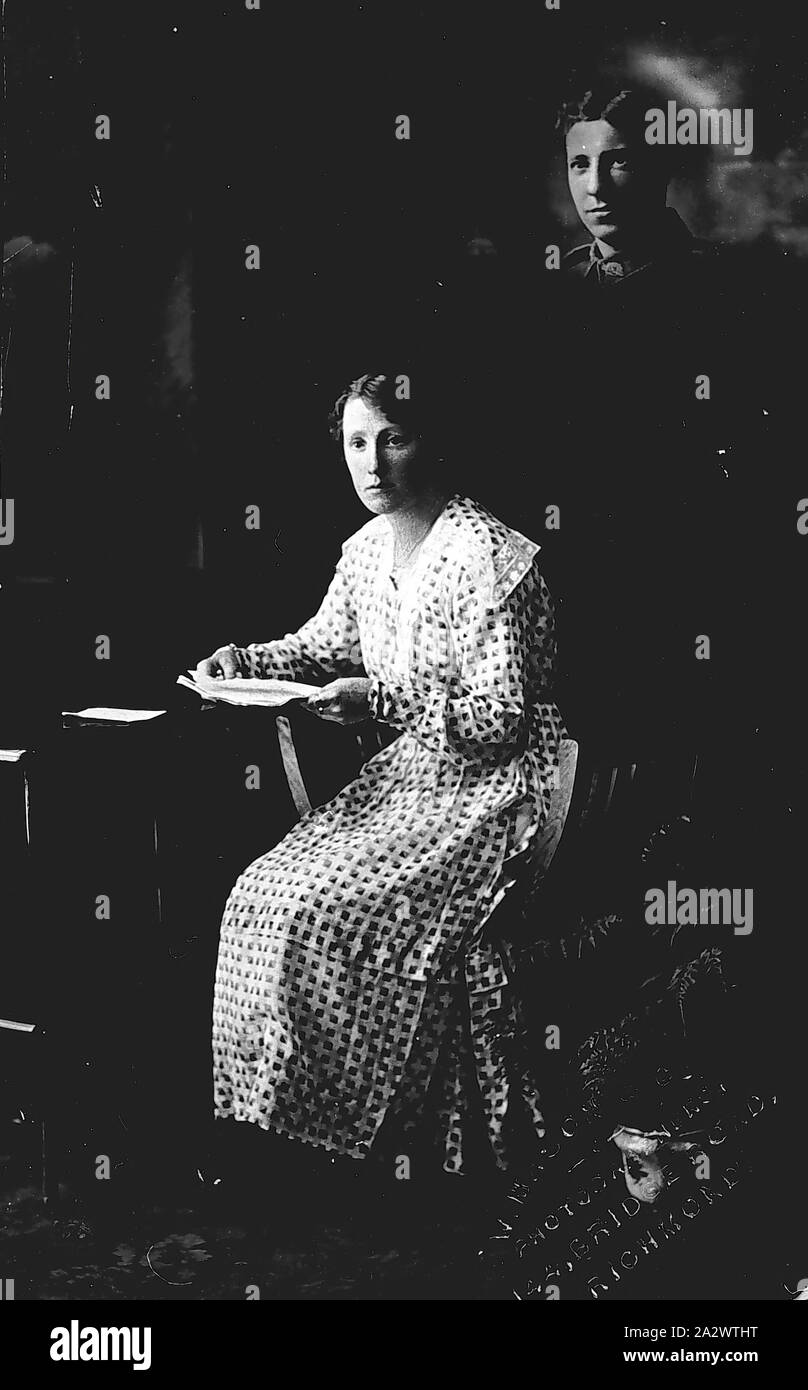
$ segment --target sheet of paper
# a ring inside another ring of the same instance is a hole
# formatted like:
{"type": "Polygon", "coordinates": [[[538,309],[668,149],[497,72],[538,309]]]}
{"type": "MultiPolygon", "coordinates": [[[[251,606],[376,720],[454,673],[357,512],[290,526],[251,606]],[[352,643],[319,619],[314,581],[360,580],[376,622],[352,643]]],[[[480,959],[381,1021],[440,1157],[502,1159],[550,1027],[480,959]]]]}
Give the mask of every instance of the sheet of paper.
{"type": "Polygon", "coordinates": [[[320,687],[283,678],[236,677],[226,680],[218,678],[208,678],[196,675],[193,670],[188,673],[200,687],[236,692],[277,692],[291,698],[295,697],[306,698],[317,693],[320,687]]]}
{"type": "Polygon", "coordinates": [[[102,720],[106,719],[116,722],[135,722],[155,718],[166,713],[166,710],[145,710],[107,707],[90,707],[77,712],[64,710],[61,714],[76,717],[82,717],[102,720]]]}
{"type": "Polygon", "coordinates": [[[193,681],[182,675],[177,678],[177,683],[195,691],[201,698],[217,700],[228,704],[275,708],[280,707],[295,699],[304,699],[317,692],[319,687],[276,678],[263,679],[239,677],[228,680],[199,678],[195,676],[193,681]]]}

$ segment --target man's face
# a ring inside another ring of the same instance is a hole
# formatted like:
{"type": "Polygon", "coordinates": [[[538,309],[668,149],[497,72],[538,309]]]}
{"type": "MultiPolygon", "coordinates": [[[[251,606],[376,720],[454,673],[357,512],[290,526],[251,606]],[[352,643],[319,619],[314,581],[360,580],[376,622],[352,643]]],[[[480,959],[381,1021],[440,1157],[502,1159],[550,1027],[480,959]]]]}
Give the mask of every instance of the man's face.
{"type": "Polygon", "coordinates": [[[360,398],[353,398],[345,405],[342,423],[344,456],[357,494],[367,509],[376,514],[393,512],[413,501],[418,494],[420,481],[416,476],[416,462],[420,453],[419,441],[400,426],[392,422],[376,407],[360,398]]]}
{"type": "Polygon", "coordinates": [[[620,246],[642,231],[651,216],[665,200],[665,183],[653,176],[649,167],[649,153],[645,146],[630,140],[606,120],[576,122],[567,132],[566,143],[568,184],[575,207],[585,227],[595,238],[615,247],[620,246]]]}

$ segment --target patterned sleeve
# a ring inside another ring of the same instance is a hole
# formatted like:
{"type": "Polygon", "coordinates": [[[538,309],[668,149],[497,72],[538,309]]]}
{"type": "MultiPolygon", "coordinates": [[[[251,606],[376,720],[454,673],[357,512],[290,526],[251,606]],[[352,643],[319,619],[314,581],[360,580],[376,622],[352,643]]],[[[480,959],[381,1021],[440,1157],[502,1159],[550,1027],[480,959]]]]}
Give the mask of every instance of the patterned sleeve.
{"type": "Polygon", "coordinates": [[[338,563],[333,578],[318,612],[298,630],[273,641],[252,644],[244,648],[235,648],[240,674],[258,678],[283,677],[316,684],[363,673],[362,659],[356,615],[352,599],[349,579],[344,559],[338,563]]]}
{"type": "Polygon", "coordinates": [[[436,672],[436,685],[428,690],[374,680],[371,686],[371,709],[375,717],[415,736],[423,745],[455,762],[471,759],[498,761],[521,751],[537,726],[549,766],[556,764],[558,743],[565,730],[552,698],[555,646],[553,612],[549,591],[534,563],[514,586],[505,590],[491,578],[469,570],[463,573],[455,595],[452,633],[456,658],[456,674],[442,679],[436,672]]]}

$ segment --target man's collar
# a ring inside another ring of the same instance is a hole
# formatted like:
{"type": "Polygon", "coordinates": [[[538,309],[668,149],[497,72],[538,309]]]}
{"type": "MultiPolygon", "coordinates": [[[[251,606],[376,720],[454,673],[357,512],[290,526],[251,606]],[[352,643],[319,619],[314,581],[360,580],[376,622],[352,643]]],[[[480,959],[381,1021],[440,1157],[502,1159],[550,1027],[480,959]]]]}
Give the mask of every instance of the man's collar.
{"type": "Polygon", "coordinates": [[[648,241],[646,250],[631,258],[625,257],[618,252],[611,256],[605,257],[597,241],[592,241],[589,247],[589,264],[586,275],[591,275],[602,281],[615,283],[636,273],[657,261],[686,252],[693,244],[694,238],[674,208],[666,207],[658,232],[648,241]]]}

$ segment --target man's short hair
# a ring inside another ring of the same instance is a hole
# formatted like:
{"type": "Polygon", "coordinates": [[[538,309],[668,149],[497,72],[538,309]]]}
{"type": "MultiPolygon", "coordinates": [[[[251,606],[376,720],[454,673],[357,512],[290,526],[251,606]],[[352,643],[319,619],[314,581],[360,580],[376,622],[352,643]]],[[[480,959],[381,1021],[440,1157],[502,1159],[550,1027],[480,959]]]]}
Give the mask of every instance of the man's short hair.
{"type": "Polygon", "coordinates": [[[564,142],[571,127],[580,122],[607,121],[633,145],[641,147],[653,157],[653,166],[667,182],[681,161],[678,150],[668,146],[649,145],[645,138],[648,127],[647,114],[652,109],[664,108],[665,98],[660,92],[639,83],[629,85],[618,81],[599,78],[587,82],[582,82],[560,106],[557,113],[556,129],[560,131],[564,142]]]}
{"type": "Polygon", "coordinates": [[[560,105],[556,124],[564,136],[573,125],[579,122],[607,121],[628,138],[644,142],[646,127],[646,114],[651,108],[659,105],[659,99],[654,93],[637,85],[630,86],[599,80],[588,86],[582,86],[578,92],[560,105]]]}

